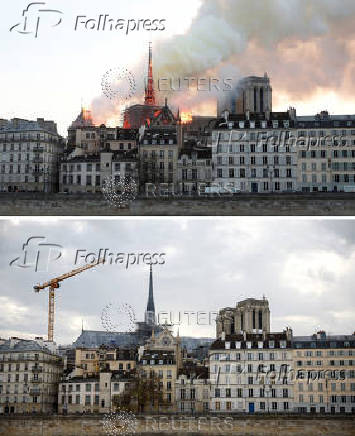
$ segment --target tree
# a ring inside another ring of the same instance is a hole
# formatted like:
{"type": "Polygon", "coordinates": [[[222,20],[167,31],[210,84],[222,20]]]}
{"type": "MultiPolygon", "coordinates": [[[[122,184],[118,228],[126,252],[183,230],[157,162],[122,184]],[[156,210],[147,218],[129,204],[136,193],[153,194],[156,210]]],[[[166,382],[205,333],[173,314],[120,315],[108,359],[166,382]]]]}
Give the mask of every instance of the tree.
{"type": "Polygon", "coordinates": [[[119,395],[114,395],[112,401],[114,407],[138,413],[144,413],[147,409],[159,411],[161,407],[168,405],[164,398],[163,391],[160,384],[160,380],[152,370],[148,375],[145,371],[136,371],[133,375],[132,379],[126,384],[124,392],[119,395]]]}

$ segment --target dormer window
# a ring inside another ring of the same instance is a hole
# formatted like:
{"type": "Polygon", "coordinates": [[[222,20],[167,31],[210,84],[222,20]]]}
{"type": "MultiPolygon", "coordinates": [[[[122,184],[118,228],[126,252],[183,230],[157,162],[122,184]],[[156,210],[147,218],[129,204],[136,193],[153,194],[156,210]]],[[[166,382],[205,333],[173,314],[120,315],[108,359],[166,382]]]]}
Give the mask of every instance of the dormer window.
{"type": "Polygon", "coordinates": [[[270,340],[269,343],[269,348],[272,348],[270,349],[274,348],[275,344],[273,340],[270,340]]]}
{"type": "Polygon", "coordinates": [[[241,343],[242,342],[238,341],[236,343],[236,349],[240,349],[241,347],[241,343]]]}
{"type": "Polygon", "coordinates": [[[286,342],[287,341],[284,340],[280,341],[280,348],[286,348],[286,342]]]}
{"type": "Polygon", "coordinates": [[[228,350],[230,349],[230,342],[225,342],[225,349],[228,350]]]}
{"type": "Polygon", "coordinates": [[[251,349],[251,342],[247,341],[249,342],[246,342],[246,345],[248,349],[251,349]]]}
{"type": "Polygon", "coordinates": [[[258,347],[259,349],[263,349],[263,341],[259,341],[258,343],[258,347]]]}

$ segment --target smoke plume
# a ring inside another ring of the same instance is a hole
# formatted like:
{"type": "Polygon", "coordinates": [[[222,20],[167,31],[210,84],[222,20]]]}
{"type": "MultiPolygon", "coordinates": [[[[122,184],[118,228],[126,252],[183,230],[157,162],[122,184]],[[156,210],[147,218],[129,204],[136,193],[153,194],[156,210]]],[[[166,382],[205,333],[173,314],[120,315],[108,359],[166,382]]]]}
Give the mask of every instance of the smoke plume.
{"type": "MultiPolygon", "coordinates": [[[[266,71],[271,78],[274,91],[274,98],[284,93],[289,98],[309,101],[316,92],[331,90],[346,99],[355,92],[355,0],[204,0],[188,31],[184,34],[175,36],[161,42],[153,47],[154,79],[161,77],[181,78],[188,77],[231,77],[235,81],[242,76],[253,75],[263,75],[266,71]]],[[[170,92],[169,102],[176,107],[193,109],[197,107],[210,105],[210,113],[215,112],[216,92],[206,93],[192,93],[170,92]]],[[[142,93],[137,93],[137,97],[142,103],[142,93]]],[[[142,62],[136,70],[142,72],[142,62]]]]}

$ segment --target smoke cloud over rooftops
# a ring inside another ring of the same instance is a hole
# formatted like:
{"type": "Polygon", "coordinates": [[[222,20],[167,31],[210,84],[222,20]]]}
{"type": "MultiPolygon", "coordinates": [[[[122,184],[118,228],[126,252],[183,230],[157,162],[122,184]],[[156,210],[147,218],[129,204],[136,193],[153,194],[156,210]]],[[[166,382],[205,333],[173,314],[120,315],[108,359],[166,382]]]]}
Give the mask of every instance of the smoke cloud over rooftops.
{"type": "MultiPolygon", "coordinates": [[[[262,75],[267,71],[272,81],[276,103],[279,95],[286,95],[291,105],[293,100],[309,100],[318,93],[332,91],[345,100],[355,93],[355,0],[204,0],[199,10],[185,34],[176,35],[153,46],[154,77],[206,77],[206,75],[222,78],[227,76],[235,79],[250,75],[262,75]]],[[[183,96],[178,92],[170,92],[169,102],[179,107],[183,101],[190,109],[208,102],[211,108],[210,114],[215,110],[216,93],[202,92],[183,96]]],[[[332,102],[328,102],[330,111],[332,102]]]]}

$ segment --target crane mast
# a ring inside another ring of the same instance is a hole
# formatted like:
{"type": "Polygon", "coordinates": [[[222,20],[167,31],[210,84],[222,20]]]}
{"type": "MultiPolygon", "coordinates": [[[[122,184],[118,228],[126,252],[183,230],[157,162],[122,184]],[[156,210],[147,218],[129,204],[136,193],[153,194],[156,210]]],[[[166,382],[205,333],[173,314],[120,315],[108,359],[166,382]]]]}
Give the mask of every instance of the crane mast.
{"type": "Polygon", "coordinates": [[[58,277],[52,279],[40,285],[41,284],[34,286],[34,291],[38,293],[42,290],[49,288],[48,315],[48,341],[53,341],[54,333],[54,313],[55,293],[55,289],[58,289],[60,286],[60,282],[81,273],[98,265],[106,261],[103,259],[97,261],[97,262],[80,267],[62,275],[58,277]]]}

